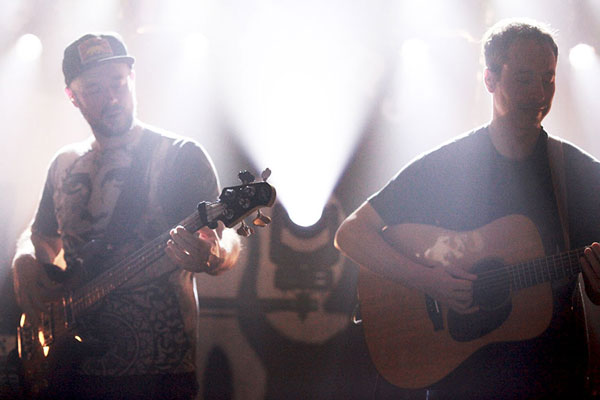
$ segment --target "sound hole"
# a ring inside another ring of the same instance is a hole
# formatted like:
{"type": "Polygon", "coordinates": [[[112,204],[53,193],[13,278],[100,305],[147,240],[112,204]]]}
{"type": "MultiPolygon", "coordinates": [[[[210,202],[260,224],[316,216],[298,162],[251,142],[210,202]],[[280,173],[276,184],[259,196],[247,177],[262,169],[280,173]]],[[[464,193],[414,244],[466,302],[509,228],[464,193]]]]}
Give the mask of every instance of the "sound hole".
{"type": "Polygon", "coordinates": [[[457,341],[464,342],[476,339],[485,335],[498,328],[508,317],[512,309],[512,305],[510,301],[510,277],[501,260],[495,259],[486,259],[475,265],[473,271],[478,277],[473,286],[474,303],[480,306],[479,311],[471,314],[462,314],[449,310],[448,315],[448,327],[450,335],[457,341]]]}
{"type": "Polygon", "coordinates": [[[473,273],[479,276],[473,287],[474,295],[474,302],[479,305],[482,310],[491,311],[501,308],[510,300],[510,277],[502,261],[497,259],[489,259],[478,262],[473,269],[473,273]]]}

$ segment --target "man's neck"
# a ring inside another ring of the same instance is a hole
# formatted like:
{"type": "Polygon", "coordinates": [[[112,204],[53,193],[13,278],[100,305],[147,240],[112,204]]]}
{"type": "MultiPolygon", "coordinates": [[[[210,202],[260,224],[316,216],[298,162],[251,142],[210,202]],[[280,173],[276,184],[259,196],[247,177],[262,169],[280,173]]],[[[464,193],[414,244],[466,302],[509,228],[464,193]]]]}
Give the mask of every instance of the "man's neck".
{"type": "Polygon", "coordinates": [[[119,136],[109,137],[101,135],[94,133],[96,144],[100,150],[106,150],[118,148],[126,146],[131,143],[136,141],[142,132],[143,128],[138,121],[134,121],[134,123],[131,129],[125,133],[119,136]]]}
{"type": "Polygon", "coordinates": [[[534,150],[539,136],[541,132],[541,127],[537,128],[518,129],[512,126],[500,123],[498,120],[493,120],[489,125],[488,129],[492,143],[497,151],[503,156],[510,159],[521,160],[527,158],[534,150]]]}

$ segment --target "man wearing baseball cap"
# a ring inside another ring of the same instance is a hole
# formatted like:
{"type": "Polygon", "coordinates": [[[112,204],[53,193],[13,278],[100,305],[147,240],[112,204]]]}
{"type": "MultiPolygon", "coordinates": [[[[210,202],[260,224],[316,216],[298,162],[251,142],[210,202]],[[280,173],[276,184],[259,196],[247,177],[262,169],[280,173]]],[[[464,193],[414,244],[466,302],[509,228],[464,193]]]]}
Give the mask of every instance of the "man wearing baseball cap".
{"type": "Polygon", "coordinates": [[[13,274],[17,299],[26,316],[23,329],[45,332],[47,326],[77,327],[59,335],[56,329],[28,347],[27,336],[21,337],[26,386],[29,395],[51,398],[92,399],[193,399],[197,391],[194,350],[197,309],[192,287],[194,273],[203,272],[215,275],[232,268],[239,252],[238,238],[220,223],[216,229],[203,228],[192,233],[177,224],[195,211],[198,201],[216,201],[220,191],[216,172],[209,157],[198,143],[143,124],[137,119],[136,110],[134,60],[120,36],[114,33],[85,34],[71,44],[64,51],[63,70],[68,98],[88,122],[93,134],[88,140],[63,147],[53,158],[35,217],[19,241],[13,264],[13,274]],[[55,315],[48,305],[55,299],[65,299],[64,316],[55,315]],[[155,247],[160,251],[155,258],[143,250],[155,247]],[[63,254],[65,267],[56,267],[59,254],[63,254]],[[169,231],[169,239],[152,240],[169,231]],[[74,345],[57,345],[75,338],[74,345]]]}

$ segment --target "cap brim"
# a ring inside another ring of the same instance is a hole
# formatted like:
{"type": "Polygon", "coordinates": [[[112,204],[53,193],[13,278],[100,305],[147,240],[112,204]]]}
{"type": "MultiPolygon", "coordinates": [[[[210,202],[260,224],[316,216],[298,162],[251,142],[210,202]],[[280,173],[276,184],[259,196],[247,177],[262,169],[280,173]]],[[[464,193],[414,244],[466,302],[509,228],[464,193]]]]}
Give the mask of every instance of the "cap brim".
{"type": "Polygon", "coordinates": [[[81,71],[82,72],[103,64],[118,62],[122,62],[126,63],[130,66],[135,63],[135,58],[131,56],[113,56],[115,57],[110,57],[94,61],[88,64],[84,65],[81,71]]]}

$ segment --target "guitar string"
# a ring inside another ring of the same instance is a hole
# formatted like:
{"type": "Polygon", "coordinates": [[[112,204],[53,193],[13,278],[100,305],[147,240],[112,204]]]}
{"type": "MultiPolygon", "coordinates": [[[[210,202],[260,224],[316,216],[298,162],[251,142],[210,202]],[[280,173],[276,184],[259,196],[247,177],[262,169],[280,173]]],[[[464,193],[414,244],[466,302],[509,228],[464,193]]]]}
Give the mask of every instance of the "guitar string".
{"type": "Polygon", "coordinates": [[[572,256],[567,255],[566,257],[553,257],[551,262],[543,260],[537,260],[503,268],[499,271],[491,271],[484,278],[485,281],[493,283],[495,279],[501,280],[508,275],[514,283],[518,283],[517,288],[530,286],[550,280],[563,278],[579,271],[577,261],[572,256]],[[556,263],[557,261],[563,268],[558,269],[556,263]],[[563,266],[566,260],[568,262],[568,266],[563,266]],[[575,269],[573,266],[575,263],[575,269]]]}
{"type": "MultiPolygon", "coordinates": [[[[167,240],[170,236],[169,231],[160,235],[132,253],[120,261],[113,267],[103,273],[95,279],[75,290],[72,295],[73,299],[72,308],[73,314],[79,313],[84,310],[90,307],[106,295],[106,293],[113,290],[117,285],[115,281],[119,282],[125,277],[134,275],[141,271],[147,264],[155,261],[163,255],[167,240]]],[[[196,230],[205,225],[197,212],[189,216],[179,223],[187,229],[196,230]]],[[[213,204],[207,207],[207,218],[208,222],[212,222],[219,213],[218,208],[218,204],[213,204]]]]}
{"type": "Polygon", "coordinates": [[[579,271],[577,267],[573,268],[573,262],[578,262],[572,258],[574,254],[556,257],[550,257],[554,266],[551,266],[549,261],[541,259],[513,265],[482,273],[478,279],[478,283],[487,288],[493,288],[494,284],[506,285],[507,281],[518,283],[517,288],[527,287],[550,280],[563,278],[579,271]],[[556,262],[558,261],[561,265],[568,261],[569,265],[565,268],[557,269],[556,262]],[[542,279],[538,279],[541,275],[542,279]]]}
{"type": "MultiPolygon", "coordinates": [[[[160,235],[115,264],[114,266],[80,287],[68,293],[68,297],[64,297],[58,301],[50,303],[49,307],[56,308],[56,312],[42,313],[41,319],[50,319],[49,324],[57,336],[62,331],[66,331],[71,328],[66,322],[73,323],[77,316],[103,298],[115,288],[135,275],[164,255],[164,249],[170,234],[167,232],[160,235]],[[54,323],[54,315],[61,316],[64,323],[54,323]],[[118,284],[114,283],[115,276],[122,281],[118,284]],[[105,281],[109,279],[113,280],[106,285],[105,281]],[[70,312],[70,319],[67,311],[67,306],[70,312]]],[[[222,208],[226,208],[220,196],[218,203],[210,203],[205,207],[206,215],[206,221],[202,221],[199,212],[193,213],[178,224],[189,230],[195,231],[212,222],[218,221],[218,216],[223,214],[222,208]]],[[[227,227],[234,225],[261,206],[271,206],[274,198],[274,192],[271,188],[268,202],[257,204],[250,208],[236,220],[229,218],[227,227]]]]}
{"type": "MultiPolygon", "coordinates": [[[[72,296],[77,299],[73,302],[73,308],[78,307],[88,308],[105,295],[104,291],[111,291],[118,285],[108,285],[107,290],[102,290],[101,285],[101,278],[115,280],[115,276],[123,275],[128,276],[130,270],[134,270],[134,274],[138,273],[136,264],[143,253],[149,253],[142,262],[142,266],[146,264],[150,258],[152,262],[159,258],[164,254],[162,251],[166,245],[169,234],[165,233],[149,242],[140,249],[136,251],[100,276],[77,290],[72,296]],[[93,289],[93,283],[98,283],[97,287],[93,289]],[[85,291],[90,294],[79,294],[85,291]],[[129,264],[129,268],[122,267],[129,264]]],[[[206,209],[208,222],[212,222],[217,221],[216,216],[223,212],[218,210],[226,207],[221,202],[208,205],[206,209]],[[210,214],[212,211],[212,219],[210,214]]],[[[198,212],[192,215],[179,224],[187,228],[188,223],[193,223],[192,219],[199,220],[198,212]]],[[[247,215],[260,207],[260,204],[245,211],[244,215],[247,215]]],[[[204,225],[195,224],[193,230],[195,231],[204,225]]],[[[236,224],[239,220],[229,221],[230,225],[236,224]]],[[[262,182],[259,184],[263,185],[266,183],[262,182]]]]}
{"type": "MultiPolygon", "coordinates": [[[[47,326],[52,328],[52,335],[46,334],[46,339],[51,339],[52,336],[59,337],[65,334],[70,328],[67,323],[50,323],[55,321],[55,315],[65,319],[65,322],[72,323],[84,311],[92,306],[114,288],[114,280],[120,276],[128,274],[145,264],[139,262],[142,253],[155,253],[149,257],[145,256],[141,258],[147,261],[150,257],[154,262],[158,248],[165,249],[168,232],[162,234],[119,262],[114,266],[93,280],[78,288],[71,293],[72,303],[70,304],[71,318],[66,315],[62,301],[54,302],[50,304],[51,309],[46,313],[41,314],[42,319],[48,319],[48,324],[42,324],[42,326],[47,326]],[[128,264],[128,268],[122,268],[128,264]],[[108,285],[105,283],[109,280],[108,285]]],[[[197,225],[204,226],[196,212],[179,223],[182,225],[188,227],[193,223],[197,225]]],[[[132,276],[144,269],[142,267],[140,271],[136,271],[132,276]]]]}
{"type": "Polygon", "coordinates": [[[161,244],[166,243],[169,234],[162,234],[143,247],[143,251],[138,250],[132,253],[120,262],[97,278],[91,281],[77,290],[73,295],[76,300],[73,301],[73,312],[75,313],[88,308],[105,296],[107,292],[112,291],[122,279],[127,276],[136,274],[138,268],[148,262],[154,261],[161,250],[161,244]]]}
{"type": "Polygon", "coordinates": [[[524,262],[506,266],[489,271],[483,272],[478,275],[477,283],[481,288],[492,289],[498,287],[506,286],[507,281],[519,283],[518,288],[529,287],[536,284],[563,278],[574,274],[580,272],[580,268],[578,259],[585,248],[580,248],[562,254],[544,257],[524,262]]]}

